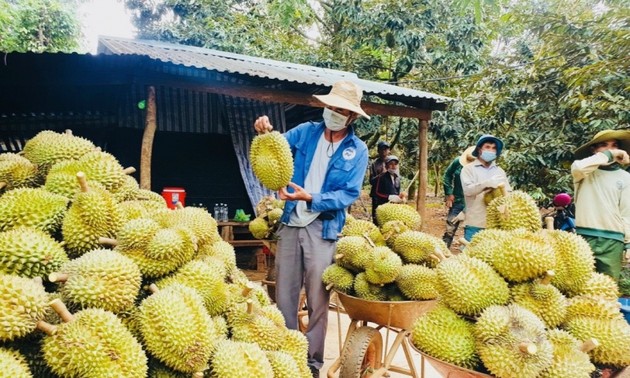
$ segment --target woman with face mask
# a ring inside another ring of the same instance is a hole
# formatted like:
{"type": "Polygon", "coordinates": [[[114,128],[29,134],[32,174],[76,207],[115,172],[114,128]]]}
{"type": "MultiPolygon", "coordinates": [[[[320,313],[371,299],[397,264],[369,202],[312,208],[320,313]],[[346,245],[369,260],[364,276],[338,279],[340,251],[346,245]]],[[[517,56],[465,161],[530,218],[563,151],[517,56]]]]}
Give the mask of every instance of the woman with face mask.
{"type": "Polygon", "coordinates": [[[462,168],[460,176],[465,199],[466,215],[464,231],[464,238],[470,242],[472,236],[486,227],[486,204],[484,200],[484,195],[488,192],[502,185],[509,191],[511,191],[507,176],[504,170],[496,165],[496,159],[500,156],[504,146],[502,141],[498,138],[492,135],[484,135],[479,138],[472,154],[477,159],[462,168]]]}
{"type": "Polygon", "coordinates": [[[374,178],[372,183],[375,189],[376,207],[380,206],[382,204],[389,202],[399,203],[405,201],[406,194],[400,192],[400,183],[399,158],[393,155],[389,155],[384,159],[386,170],[386,172],[384,172],[374,178]]]}

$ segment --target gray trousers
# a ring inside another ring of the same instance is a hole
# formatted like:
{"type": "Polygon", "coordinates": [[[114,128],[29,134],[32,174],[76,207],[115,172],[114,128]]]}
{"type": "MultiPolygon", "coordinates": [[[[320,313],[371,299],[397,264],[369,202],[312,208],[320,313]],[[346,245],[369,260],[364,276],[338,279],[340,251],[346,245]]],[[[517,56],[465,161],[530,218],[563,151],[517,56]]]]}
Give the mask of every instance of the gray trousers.
{"type": "Polygon", "coordinates": [[[304,228],[281,225],[276,234],[279,238],[275,259],[276,281],[275,289],[277,306],[284,316],[288,329],[298,329],[298,322],[297,315],[300,293],[303,283],[306,291],[308,313],[309,317],[306,335],[308,342],[308,365],[319,369],[323,366],[325,342],[328,320],[329,294],[321,280],[323,271],[333,262],[333,258],[336,247],[336,242],[322,239],[322,220],[316,220],[304,228]]]}

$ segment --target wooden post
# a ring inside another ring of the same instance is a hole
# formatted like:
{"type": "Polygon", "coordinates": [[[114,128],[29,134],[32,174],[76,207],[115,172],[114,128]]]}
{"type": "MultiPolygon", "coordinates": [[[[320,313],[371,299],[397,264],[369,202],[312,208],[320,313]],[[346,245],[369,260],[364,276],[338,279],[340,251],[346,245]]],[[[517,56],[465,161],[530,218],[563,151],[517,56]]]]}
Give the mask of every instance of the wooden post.
{"type": "Polygon", "coordinates": [[[147,89],[146,109],[145,126],[141,147],[140,168],[140,188],[144,189],[151,190],[151,172],[152,150],[154,138],[157,126],[156,121],[156,104],[155,87],[150,85],[147,89]]]}
{"type": "Polygon", "coordinates": [[[428,159],[428,143],[427,139],[428,125],[428,120],[419,119],[419,155],[418,160],[419,182],[416,200],[416,208],[422,219],[423,224],[425,224],[425,217],[426,213],[425,204],[428,182],[428,169],[427,165],[428,159]]]}

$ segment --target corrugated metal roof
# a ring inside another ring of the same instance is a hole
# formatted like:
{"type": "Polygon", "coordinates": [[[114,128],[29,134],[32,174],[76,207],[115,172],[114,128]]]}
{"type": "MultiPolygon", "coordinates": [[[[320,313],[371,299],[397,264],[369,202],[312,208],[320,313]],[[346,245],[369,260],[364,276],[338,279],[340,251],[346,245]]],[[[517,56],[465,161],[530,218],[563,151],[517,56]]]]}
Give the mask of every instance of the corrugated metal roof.
{"type": "Polygon", "coordinates": [[[108,37],[100,36],[98,53],[120,55],[142,55],[161,61],[191,67],[201,68],[225,73],[240,74],[269,79],[315,85],[330,86],[336,81],[343,78],[354,81],[362,87],[366,95],[375,95],[405,97],[409,99],[428,100],[437,103],[445,103],[453,100],[447,97],[427,92],[358,78],[356,74],[350,72],[297,64],[197,47],[146,40],[136,40],[114,37],[108,37]]]}

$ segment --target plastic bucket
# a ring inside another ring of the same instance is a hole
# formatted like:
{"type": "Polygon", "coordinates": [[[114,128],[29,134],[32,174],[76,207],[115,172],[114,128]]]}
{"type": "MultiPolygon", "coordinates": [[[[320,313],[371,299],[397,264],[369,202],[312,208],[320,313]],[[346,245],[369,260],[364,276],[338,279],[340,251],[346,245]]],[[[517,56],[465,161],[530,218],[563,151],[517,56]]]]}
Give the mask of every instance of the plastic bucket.
{"type": "Polygon", "coordinates": [[[184,188],[176,187],[165,187],[162,192],[162,196],[165,200],[169,208],[174,209],[176,208],[176,205],[179,201],[185,207],[185,201],[186,193],[184,188]]]}

